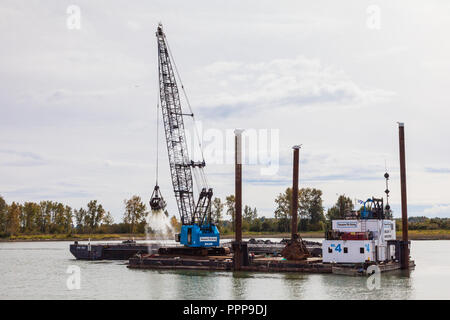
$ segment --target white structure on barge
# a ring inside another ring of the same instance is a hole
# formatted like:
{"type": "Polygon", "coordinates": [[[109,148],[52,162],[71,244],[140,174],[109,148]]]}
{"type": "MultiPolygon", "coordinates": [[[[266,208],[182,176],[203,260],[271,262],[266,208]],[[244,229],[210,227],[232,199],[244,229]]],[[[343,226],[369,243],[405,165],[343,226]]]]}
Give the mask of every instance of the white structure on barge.
{"type": "Polygon", "coordinates": [[[362,263],[374,263],[400,261],[400,241],[396,241],[396,230],[395,221],[387,217],[392,215],[389,204],[389,194],[388,183],[389,175],[387,172],[384,176],[386,180],[386,190],[387,202],[385,207],[383,203],[383,198],[378,199],[373,197],[364,202],[360,201],[363,206],[359,211],[346,212],[345,219],[337,220],[332,220],[332,230],[326,232],[326,238],[322,244],[323,263],[357,264],[362,263]]]}
{"type": "Polygon", "coordinates": [[[327,234],[327,239],[323,241],[322,247],[323,263],[353,263],[376,262],[385,262],[391,260],[396,260],[396,239],[395,220],[372,218],[360,218],[362,219],[342,220],[332,220],[332,231],[327,234]]]}

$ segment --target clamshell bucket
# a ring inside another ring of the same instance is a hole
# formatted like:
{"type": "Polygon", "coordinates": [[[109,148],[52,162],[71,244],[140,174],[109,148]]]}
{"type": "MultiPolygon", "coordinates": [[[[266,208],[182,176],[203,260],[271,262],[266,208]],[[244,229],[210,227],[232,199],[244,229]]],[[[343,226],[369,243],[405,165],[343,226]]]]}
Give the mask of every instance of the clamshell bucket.
{"type": "Polygon", "coordinates": [[[162,196],[158,185],[156,185],[154,189],[149,203],[152,211],[157,211],[162,210],[165,208],[166,204],[162,196]]]}

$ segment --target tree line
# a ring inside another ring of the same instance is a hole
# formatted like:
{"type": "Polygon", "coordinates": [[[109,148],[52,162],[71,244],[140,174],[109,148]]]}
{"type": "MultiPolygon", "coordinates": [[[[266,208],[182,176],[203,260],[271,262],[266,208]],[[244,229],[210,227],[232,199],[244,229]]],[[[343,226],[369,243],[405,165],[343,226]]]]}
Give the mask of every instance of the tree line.
{"type": "MultiPolygon", "coordinates": [[[[450,230],[450,219],[448,218],[430,218],[422,216],[423,217],[409,217],[408,220],[408,229],[413,230],[450,230]]],[[[401,230],[401,223],[399,223],[400,228],[397,229],[401,230]]]]}
{"type": "MultiPolygon", "coordinates": [[[[20,234],[93,234],[144,233],[149,212],[146,205],[138,195],[124,200],[124,210],[121,222],[115,224],[111,213],[105,210],[102,205],[95,200],[89,201],[85,207],[74,209],[69,206],[59,202],[49,201],[16,203],[7,204],[4,198],[0,196],[0,237],[7,237],[20,234]]],[[[314,188],[303,188],[299,190],[298,217],[298,231],[323,231],[331,227],[331,220],[343,218],[348,211],[354,210],[354,205],[352,200],[344,195],[340,195],[335,204],[325,212],[322,199],[322,191],[314,188]]],[[[291,209],[292,189],[288,188],[274,199],[276,207],[273,218],[259,216],[256,208],[244,205],[242,215],[242,228],[244,232],[277,232],[282,233],[291,231],[291,209]]],[[[211,207],[211,216],[214,223],[218,226],[221,234],[234,233],[235,203],[234,195],[229,195],[223,201],[219,198],[214,198],[211,207]]],[[[409,222],[409,229],[416,230],[450,229],[450,219],[442,218],[410,217],[409,222]]],[[[175,230],[179,230],[180,224],[174,215],[170,221],[175,230]]],[[[167,210],[163,213],[168,216],[167,210]]]]}
{"type": "Polygon", "coordinates": [[[84,233],[93,233],[97,232],[102,228],[113,224],[113,219],[110,213],[105,211],[101,204],[98,204],[96,200],[93,200],[88,203],[86,208],[82,208],[73,210],[71,207],[59,202],[50,201],[32,202],[26,202],[22,204],[14,202],[8,205],[4,199],[0,195],[0,236],[3,237],[20,234],[61,234],[84,233]]]}
{"type": "MultiPolygon", "coordinates": [[[[114,224],[114,220],[110,212],[105,210],[103,206],[96,200],[89,201],[86,206],[78,209],[74,209],[69,206],[59,202],[50,201],[32,202],[26,202],[22,204],[14,202],[8,205],[2,196],[0,196],[0,238],[7,238],[11,236],[23,234],[27,235],[44,234],[65,234],[69,236],[73,234],[127,234],[144,233],[146,229],[146,220],[149,214],[147,207],[140,197],[135,195],[129,199],[124,199],[124,209],[122,221],[114,224]]],[[[179,224],[174,216],[170,222],[175,228],[179,227],[179,224]]],[[[162,213],[168,216],[167,210],[162,213]]],[[[146,231],[153,232],[150,228],[146,231]]]]}

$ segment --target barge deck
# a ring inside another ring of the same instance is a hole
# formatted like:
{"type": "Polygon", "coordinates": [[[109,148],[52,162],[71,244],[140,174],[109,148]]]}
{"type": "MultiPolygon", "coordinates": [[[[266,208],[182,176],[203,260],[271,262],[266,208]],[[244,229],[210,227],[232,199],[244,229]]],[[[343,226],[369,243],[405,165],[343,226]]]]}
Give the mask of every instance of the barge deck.
{"type": "MultiPolygon", "coordinates": [[[[367,269],[371,264],[345,264],[323,263],[321,258],[311,258],[301,261],[286,260],[280,257],[255,257],[246,265],[241,266],[241,271],[260,272],[284,272],[307,273],[322,273],[357,276],[369,276],[367,269]]],[[[233,255],[217,256],[176,256],[154,255],[136,255],[130,259],[127,267],[131,269],[144,269],[197,270],[222,271],[234,271],[233,255]]],[[[386,272],[395,270],[399,270],[401,266],[399,262],[389,262],[376,264],[380,272],[386,272]]],[[[414,261],[410,261],[410,270],[415,267],[414,261]]]]}

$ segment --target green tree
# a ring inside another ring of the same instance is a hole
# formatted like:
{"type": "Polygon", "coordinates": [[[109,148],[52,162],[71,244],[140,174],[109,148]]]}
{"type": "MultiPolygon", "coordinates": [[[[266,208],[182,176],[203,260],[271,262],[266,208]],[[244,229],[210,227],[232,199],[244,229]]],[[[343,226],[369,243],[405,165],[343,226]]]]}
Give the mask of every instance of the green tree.
{"type": "MultiPolygon", "coordinates": [[[[323,222],[325,219],[323,211],[322,190],[311,188],[304,188],[299,189],[298,204],[298,209],[297,213],[299,218],[299,223],[300,229],[304,231],[310,230],[321,230],[323,227],[323,222]]],[[[292,189],[288,187],[284,192],[279,194],[275,200],[277,206],[274,214],[277,221],[278,229],[279,232],[288,232],[291,228],[291,217],[292,189]]]]}
{"type": "Polygon", "coordinates": [[[235,225],[234,221],[235,219],[235,197],[234,195],[230,195],[226,197],[226,200],[225,205],[227,209],[226,210],[227,215],[231,217],[232,225],[232,230],[234,233],[235,225]]]}
{"type": "Polygon", "coordinates": [[[300,219],[304,219],[307,223],[303,231],[316,231],[323,230],[323,225],[325,221],[324,211],[323,204],[322,195],[322,191],[318,189],[312,188],[302,188],[299,192],[299,213],[300,219]]]}
{"type": "Polygon", "coordinates": [[[103,222],[106,226],[110,226],[114,224],[114,220],[110,212],[108,211],[103,220],[103,222]]]}
{"type": "Polygon", "coordinates": [[[30,202],[25,202],[23,206],[23,211],[22,209],[24,222],[23,225],[23,232],[30,233],[34,233],[38,231],[38,227],[37,222],[38,221],[41,210],[40,206],[38,203],[30,202]]]}
{"type": "MultiPolygon", "coordinates": [[[[255,218],[252,222],[250,226],[250,231],[255,232],[260,232],[262,229],[263,220],[258,218],[255,218]]],[[[256,211],[256,210],[257,209],[253,210],[256,211]]]]}
{"type": "Polygon", "coordinates": [[[66,205],[64,207],[64,218],[63,222],[64,230],[65,233],[70,234],[72,233],[73,225],[73,212],[72,208],[66,205]]]}
{"type": "Polygon", "coordinates": [[[51,224],[52,220],[52,211],[53,203],[50,201],[41,201],[39,205],[40,207],[40,212],[36,220],[36,225],[38,229],[41,233],[49,233],[50,231],[51,224]]]}
{"type": "Polygon", "coordinates": [[[6,233],[6,225],[7,217],[8,207],[6,202],[2,196],[0,196],[0,235],[6,233]]]}
{"type": "Polygon", "coordinates": [[[22,208],[20,204],[13,202],[8,208],[6,220],[6,225],[7,233],[11,235],[16,235],[19,233],[20,229],[20,219],[22,208]]]}
{"type": "Polygon", "coordinates": [[[327,225],[329,229],[331,226],[331,221],[333,220],[344,219],[345,215],[346,212],[350,212],[354,209],[354,205],[352,200],[344,195],[339,196],[335,205],[327,210],[326,219],[327,217],[327,225]]]}
{"type": "Polygon", "coordinates": [[[257,211],[255,207],[253,210],[247,205],[244,206],[243,216],[243,220],[249,223],[250,225],[257,217],[257,211]]]}
{"type": "Polygon", "coordinates": [[[220,226],[222,220],[223,212],[225,206],[222,202],[221,199],[216,197],[213,201],[212,204],[212,221],[218,226],[220,226]]]}
{"type": "Polygon", "coordinates": [[[87,210],[85,220],[86,225],[89,227],[89,231],[94,233],[102,222],[106,213],[101,204],[97,204],[97,200],[91,200],[87,205],[87,210]]]}
{"type": "Polygon", "coordinates": [[[51,205],[51,213],[52,218],[51,225],[51,230],[50,228],[51,233],[56,233],[58,234],[63,233],[65,224],[65,209],[64,204],[56,202],[52,202],[51,205]]]}
{"type": "Polygon", "coordinates": [[[277,206],[274,213],[275,218],[277,222],[277,231],[286,232],[290,230],[291,203],[292,199],[292,188],[287,188],[284,193],[280,193],[275,200],[277,206]]]}
{"type": "Polygon", "coordinates": [[[78,209],[80,210],[74,210],[74,214],[77,232],[80,233],[84,233],[86,229],[86,221],[87,211],[83,208],[78,209]]]}
{"type": "Polygon", "coordinates": [[[142,201],[140,197],[135,195],[130,200],[124,200],[125,207],[124,218],[124,222],[130,226],[130,233],[135,233],[137,225],[145,221],[148,214],[146,210],[146,205],[142,201]]]}
{"type": "Polygon", "coordinates": [[[100,224],[100,225],[97,230],[98,233],[113,233],[112,230],[113,230],[114,220],[110,212],[108,211],[104,216],[102,221],[100,224]]]}
{"type": "Polygon", "coordinates": [[[271,222],[272,221],[271,219],[267,219],[263,217],[262,219],[261,230],[261,231],[266,232],[275,231],[275,229],[271,222]]]}

